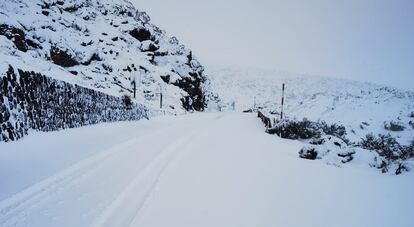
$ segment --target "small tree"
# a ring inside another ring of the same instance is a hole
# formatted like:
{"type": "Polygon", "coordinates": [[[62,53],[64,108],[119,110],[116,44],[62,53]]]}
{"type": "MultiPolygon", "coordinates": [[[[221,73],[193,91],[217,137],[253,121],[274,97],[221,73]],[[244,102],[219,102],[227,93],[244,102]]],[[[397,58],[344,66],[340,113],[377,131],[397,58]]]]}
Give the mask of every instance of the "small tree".
{"type": "Polygon", "coordinates": [[[395,131],[403,131],[405,129],[404,125],[400,122],[392,121],[388,122],[390,123],[384,122],[384,127],[386,130],[395,131]]]}
{"type": "Polygon", "coordinates": [[[401,159],[405,160],[410,158],[414,158],[414,138],[411,143],[407,146],[404,147],[403,152],[402,150],[400,157],[401,155],[401,159]]]}

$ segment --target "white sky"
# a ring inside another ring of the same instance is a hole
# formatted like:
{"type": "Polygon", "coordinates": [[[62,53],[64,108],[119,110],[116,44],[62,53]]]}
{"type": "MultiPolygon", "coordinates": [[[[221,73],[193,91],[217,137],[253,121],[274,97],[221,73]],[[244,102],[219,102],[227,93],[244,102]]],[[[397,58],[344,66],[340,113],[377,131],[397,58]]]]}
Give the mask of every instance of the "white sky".
{"type": "Polygon", "coordinates": [[[150,0],[144,1],[134,0],[139,9],[147,11],[155,24],[166,30],[171,35],[175,35],[187,46],[192,49],[202,64],[218,66],[269,68],[292,72],[331,76],[381,83],[414,90],[414,0],[256,0],[150,0]]]}

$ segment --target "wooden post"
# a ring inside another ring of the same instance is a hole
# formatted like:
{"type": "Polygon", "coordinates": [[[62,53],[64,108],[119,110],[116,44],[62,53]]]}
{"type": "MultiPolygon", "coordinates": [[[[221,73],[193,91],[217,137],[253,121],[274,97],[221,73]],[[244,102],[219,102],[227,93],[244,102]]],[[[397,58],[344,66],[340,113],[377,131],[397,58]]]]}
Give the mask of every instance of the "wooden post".
{"type": "Polygon", "coordinates": [[[284,101],[284,97],[285,85],[283,82],[282,87],[282,93],[281,108],[281,112],[280,117],[281,115],[281,121],[283,118],[283,111],[284,101]]]}
{"type": "MultiPolygon", "coordinates": [[[[281,108],[281,113],[280,115],[282,121],[283,119],[283,113],[284,115],[283,111],[284,103],[284,97],[285,85],[283,82],[282,87],[282,93],[281,108]]],[[[279,137],[283,138],[283,131],[284,131],[283,127],[283,123],[282,122],[281,127],[280,133],[279,137]]]]}
{"type": "Polygon", "coordinates": [[[256,96],[254,96],[254,110],[256,110],[256,96]]]}
{"type": "Polygon", "coordinates": [[[134,76],[133,86],[134,85],[133,89],[134,91],[133,96],[135,100],[136,97],[136,81],[134,76]]]}
{"type": "Polygon", "coordinates": [[[162,109],[162,100],[163,102],[162,98],[163,100],[162,88],[161,84],[159,84],[160,94],[160,109],[162,109]]]}

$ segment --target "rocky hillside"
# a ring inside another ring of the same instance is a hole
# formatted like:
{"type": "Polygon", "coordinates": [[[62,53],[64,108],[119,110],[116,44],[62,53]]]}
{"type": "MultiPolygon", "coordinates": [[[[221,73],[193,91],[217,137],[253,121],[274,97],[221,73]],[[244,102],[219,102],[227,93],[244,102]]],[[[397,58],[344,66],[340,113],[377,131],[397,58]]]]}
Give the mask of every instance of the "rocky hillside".
{"type": "Polygon", "coordinates": [[[257,108],[261,109],[264,113],[272,115],[276,118],[280,118],[279,114],[281,109],[282,84],[285,83],[285,100],[284,113],[287,118],[301,120],[305,118],[314,121],[322,120],[328,123],[345,125],[349,140],[356,142],[370,133],[377,134],[390,134],[395,137],[403,144],[409,144],[414,138],[414,92],[403,90],[382,85],[332,78],[302,75],[297,75],[268,70],[245,70],[223,69],[218,68],[211,71],[211,86],[218,95],[220,100],[218,108],[224,110],[232,109],[234,104],[236,110],[241,111],[257,108]],[[402,125],[401,129],[396,128],[395,124],[402,125]]]}
{"type": "Polygon", "coordinates": [[[376,84],[331,78],[291,74],[268,70],[250,70],[216,69],[212,71],[211,86],[218,95],[216,106],[223,111],[230,110],[254,112],[259,110],[263,123],[269,127],[266,131],[271,134],[276,134],[283,138],[299,140],[304,146],[297,157],[314,160],[320,160],[326,164],[340,167],[357,165],[374,167],[386,172],[398,174],[414,169],[414,92],[376,84]],[[284,121],[280,120],[282,89],[283,82],[285,86],[284,121]]]}
{"type": "Polygon", "coordinates": [[[165,31],[150,23],[150,17],[144,12],[138,9],[130,2],[123,0],[118,1],[104,0],[5,0],[0,2],[0,75],[5,76],[9,66],[27,71],[33,71],[60,80],[116,96],[128,95],[132,97],[136,87],[136,97],[133,101],[143,104],[153,109],[159,109],[160,90],[163,94],[163,109],[172,113],[177,113],[190,110],[201,111],[205,109],[207,100],[209,96],[206,85],[206,77],[203,66],[199,63],[190,50],[186,48],[174,37],[167,36],[165,31]]]}

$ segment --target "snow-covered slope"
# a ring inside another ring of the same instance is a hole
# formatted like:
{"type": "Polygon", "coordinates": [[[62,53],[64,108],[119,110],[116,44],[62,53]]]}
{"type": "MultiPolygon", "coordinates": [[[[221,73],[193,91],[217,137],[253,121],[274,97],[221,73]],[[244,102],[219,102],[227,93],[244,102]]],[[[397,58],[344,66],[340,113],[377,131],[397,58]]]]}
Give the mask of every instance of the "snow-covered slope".
{"type": "Polygon", "coordinates": [[[137,101],[150,107],[159,108],[159,93],[162,88],[164,109],[174,112],[181,112],[186,109],[203,110],[205,106],[206,94],[204,69],[191,52],[174,37],[167,36],[165,31],[150,23],[150,18],[146,13],[135,8],[133,4],[124,0],[119,1],[105,0],[5,0],[0,2],[0,70],[1,76],[8,69],[8,65],[28,71],[34,71],[61,80],[101,91],[113,95],[119,96],[125,94],[133,96],[133,80],[137,85],[137,101]]]}
{"type": "Polygon", "coordinates": [[[211,76],[211,86],[218,95],[221,101],[219,107],[224,110],[233,108],[232,104],[235,103],[235,109],[240,111],[258,107],[262,108],[266,112],[280,114],[281,104],[282,82],[286,85],[284,114],[290,118],[317,120],[323,120],[329,123],[336,123],[344,125],[347,130],[347,136],[352,142],[357,142],[368,133],[379,134],[390,134],[398,139],[403,144],[407,144],[414,139],[414,92],[401,90],[376,84],[359,82],[347,80],[303,75],[298,75],[268,70],[245,70],[223,69],[218,68],[208,71],[211,76]],[[385,129],[384,122],[388,125],[390,121],[398,122],[404,127],[404,131],[393,131],[385,129]]]}

